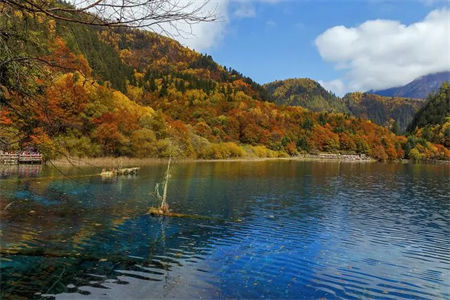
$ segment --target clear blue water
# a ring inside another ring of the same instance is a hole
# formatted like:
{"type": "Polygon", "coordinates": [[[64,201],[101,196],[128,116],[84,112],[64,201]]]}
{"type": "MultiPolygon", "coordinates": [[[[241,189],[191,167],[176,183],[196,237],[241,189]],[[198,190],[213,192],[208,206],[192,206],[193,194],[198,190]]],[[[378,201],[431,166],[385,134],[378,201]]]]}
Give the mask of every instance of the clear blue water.
{"type": "Polygon", "coordinates": [[[1,299],[33,298],[82,299],[217,298],[265,298],[450,299],[450,165],[314,162],[288,161],[264,161],[260,162],[225,162],[175,163],[169,187],[169,202],[173,211],[211,216],[209,220],[152,217],[146,214],[148,207],[156,204],[151,195],[155,183],[161,179],[165,168],[164,163],[143,167],[139,175],[106,180],[90,175],[99,172],[98,168],[73,168],[64,170],[72,179],[65,178],[54,169],[45,167],[12,167],[0,170],[1,248],[1,299]]]}

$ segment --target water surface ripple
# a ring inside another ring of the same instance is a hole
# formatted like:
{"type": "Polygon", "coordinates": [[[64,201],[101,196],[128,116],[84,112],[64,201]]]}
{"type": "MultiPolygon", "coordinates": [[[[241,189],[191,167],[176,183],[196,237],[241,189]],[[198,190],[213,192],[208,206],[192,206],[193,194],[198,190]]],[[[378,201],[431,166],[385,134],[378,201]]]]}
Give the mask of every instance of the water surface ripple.
{"type": "Polygon", "coordinates": [[[169,202],[174,211],[211,216],[212,220],[155,218],[145,214],[149,205],[156,205],[150,194],[155,184],[163,175],[165,166],[160,164],[144,167],[139,175],[106,180],[93,176],[84,176],[100,171],[94,168],[66,169],[72,179],[65,178],[50,168],[2,171],[0,180],[1,236],[1,299],[32,298],[78,299],[83,298],[129,299],[168,298],[253,298],[450,299],[450,164],[392,164],[283,161],[258,162],[230,162],[176,163],[169,188],[169,202]]]}

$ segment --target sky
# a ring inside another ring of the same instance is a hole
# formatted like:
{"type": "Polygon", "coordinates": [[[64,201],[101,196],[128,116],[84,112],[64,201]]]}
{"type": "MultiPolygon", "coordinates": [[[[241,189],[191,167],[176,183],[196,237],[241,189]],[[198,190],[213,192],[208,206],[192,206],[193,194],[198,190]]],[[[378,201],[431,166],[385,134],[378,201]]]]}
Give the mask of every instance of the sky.
{"type": "Polygon", "coordinates": [[[193,34],[177,38],[181,43],[200,52],[210,54],[218,64],[233,68],[261,84],[277,80],[308,77],[318,81],[327,89],[341,96],[348,92],[381,89],[403,85],[423,75],[443,71],[450,70],[450,0],[264,0],[210,0],[207,8],[214,10],[220,21],[212,23],[196,24],[192,29],[193,34]]]}

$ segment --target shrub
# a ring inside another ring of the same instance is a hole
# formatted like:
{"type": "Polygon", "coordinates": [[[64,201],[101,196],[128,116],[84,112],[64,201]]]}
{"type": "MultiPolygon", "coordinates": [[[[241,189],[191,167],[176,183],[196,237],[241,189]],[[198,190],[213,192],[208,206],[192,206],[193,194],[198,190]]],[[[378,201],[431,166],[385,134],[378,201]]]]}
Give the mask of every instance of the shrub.
{"type": "Polygon", "coordinates": [[[388,156],[383,146],[382,145],[378,145],[371,149],[371,156],[375,158],[376,159],[384,161],[388,159],[388,156]]]}
{"type": "Polygon", "coordinates": [[[278,157],[278,156],[277,152],[269,149],[264,146],[250,146],[250,150],[253,155],[259,158],[267,158],[278,157]]]}
{"type": "Polygon", "coordinates": [[[235,158],[244,157],[246,154],[242,147],[232,142],[228,142],[226,143],[210,144],[202,150],[199,154],[199,158],[210,159],[220,159],[235,158]]]}
{"type": "Polygon", "coordinates": [[[54,139],[54,144],[59,148],[63,149],[70,155],[76,157],[93,157],[101,155],[101,147],[98,145],[92,142],[90,138],[85,136],[78,136],[71,134],[63,136],[60,136],[54,139]]]}
{"type": "Polygon", "coordinates": [[[156,135],[151,129],[143,128],[138,130],[134,131],[131,137],[131,147],[133,156],[141,158],[146,157],[155,157],[158,153],[156,135]]]}

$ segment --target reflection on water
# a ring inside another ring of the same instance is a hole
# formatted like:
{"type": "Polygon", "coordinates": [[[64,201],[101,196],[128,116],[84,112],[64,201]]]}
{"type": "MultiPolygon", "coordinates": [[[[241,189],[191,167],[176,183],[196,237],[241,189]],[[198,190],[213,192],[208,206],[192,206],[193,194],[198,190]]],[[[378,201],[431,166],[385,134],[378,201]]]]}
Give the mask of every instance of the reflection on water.
{"type": "Polygon", "coordinates": [[[0,179],[2,178],[13,177],[13,176],[20,177],[35,177],[39,175],[41,170],[41,165],[33,165],[20,164],[16,165],[0,165],[0,179]]]}
{"type": "Polygon", "coordinates": [[[253,298],[263,296],[273,298],[416,298],[435,299],[450,298],[450,165],[339,163],[327,162],[267,161],[263,162],[236,162],[178,163],[169,186],[169,200],[172,208],[180,212],[213,216],[213,220],[155,218],[145,215],[148,206],[155,204],[150,196],[156,181],[161,179],[165,166],[157,164],[141,169],[139,176],[121,177],[102,181],[98,175],[99,168],[67,169],[70,179],[62,177],[56,170],[44,167],[36,177],[13,173],[0,180],[1,238],[1,297],[78,299],[82,297],[93,298],[138,299],[153,297],[202,298],[253,298]],[[236,218],[243,219],[241,223],[231,222],[236,218]]]}

